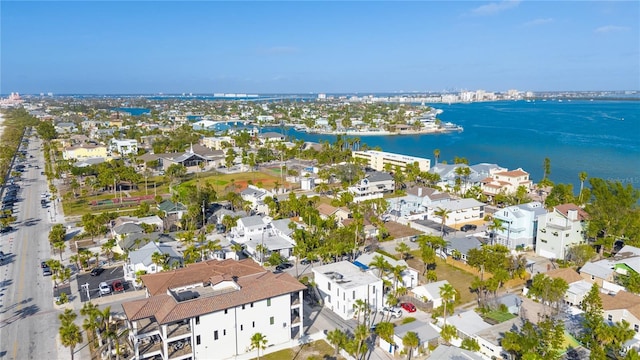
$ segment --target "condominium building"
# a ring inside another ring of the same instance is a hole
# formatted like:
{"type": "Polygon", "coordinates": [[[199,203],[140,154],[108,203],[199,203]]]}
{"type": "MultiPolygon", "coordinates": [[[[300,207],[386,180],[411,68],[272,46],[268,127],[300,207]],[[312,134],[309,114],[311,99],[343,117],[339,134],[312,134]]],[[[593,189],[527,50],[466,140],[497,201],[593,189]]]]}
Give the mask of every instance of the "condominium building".
{"type": "Polygon", "coordinates": [[[299,338],[303,332],[303,291],[306,287],[286,273],[276,274],[266,270],[251,260],[214,260],[193,264],[181,269],[142,276],[141,280],[146,288],[148,298],[122,303],[129,330],[129,339],[134,350],[134,359],[160,358],[165,360],[210,359],[230,359],[249,352],[251,347],[251,337],[258,332],[267,338],[267,346],[290,344],[292,339],[299,338]]]}
{"type": "Polygon", "coordinates": [[[390,165],[393,170],[397,165],[402,169],[406,168],[407,164],[417,164],[420,170],[425,172],[430,170],[430,161],[429,159],[405,155],[393,153],[370,150],[364,151],[355,151],[351,153],[354,158],[360,158],[365,160],[368,162],[368,166],[378,171],[383,171],[386,164],[390,165]]]}

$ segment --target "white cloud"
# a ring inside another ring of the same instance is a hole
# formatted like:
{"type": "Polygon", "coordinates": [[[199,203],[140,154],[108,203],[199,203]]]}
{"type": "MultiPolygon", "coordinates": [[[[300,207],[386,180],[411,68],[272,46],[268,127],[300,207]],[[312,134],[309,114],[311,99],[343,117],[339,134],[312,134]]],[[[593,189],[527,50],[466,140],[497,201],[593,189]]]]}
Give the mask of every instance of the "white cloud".
{"type": "Polygon", "coordinates": [[[539,18],[524,23],[523,25],[527,27],[532,26],[538,26],[550,23],[554,21],[554,19],[552,18],[539,18]]]}
{"type": "Polygon", "coordinates": [[[521,0],[505,0],[500,2],[495,2],[480,6],[471,10],[472,15],[480,16],[493,15],[509,9],[514,8],[518,6],[521,0]]]}
{"type": "Polygon", "coordinates": [[[605,25],[607,26],[602,26],[595,29],[594,32],[602,34],[607,33],[617,32],[626,31],[630,29],[627,27],[611,25],[605,25]]]}

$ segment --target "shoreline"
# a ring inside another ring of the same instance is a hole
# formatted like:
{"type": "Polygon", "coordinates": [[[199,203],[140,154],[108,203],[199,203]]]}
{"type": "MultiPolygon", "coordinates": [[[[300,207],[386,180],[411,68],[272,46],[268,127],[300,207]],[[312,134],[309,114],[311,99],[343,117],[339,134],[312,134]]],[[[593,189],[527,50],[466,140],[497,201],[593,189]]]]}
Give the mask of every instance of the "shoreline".
{"type": "Polygon", "coordinates": [[[339,135],[354,136],[385,136],[408,135],[440,134],[456,132],[463,132],[464,130],[460,125],[456,128],[448,129],[434,129],[412,130],[404,130],[393,132],[384,130],[376,131],[325,131],[317,129],[294,129],[298,131],[305,132],[309,134],[327,135],[331,135],[335,136],[339,135]]]}

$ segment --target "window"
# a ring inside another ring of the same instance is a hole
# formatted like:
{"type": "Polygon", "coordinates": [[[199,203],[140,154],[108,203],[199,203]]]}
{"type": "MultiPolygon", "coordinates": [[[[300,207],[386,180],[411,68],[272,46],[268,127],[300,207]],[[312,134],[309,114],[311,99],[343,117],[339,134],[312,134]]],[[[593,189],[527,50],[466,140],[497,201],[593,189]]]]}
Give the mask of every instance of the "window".
{"type": "Polygon", "coordinates": [[[216,329],[214,332],[214,340],[218,340],[218,332],[216,329]]]}
{"type": "Polygon", "coordinates": [[[240,325],[240,331],[243,331],[243,325],[240,325]]]}
{"type": "Polygon", "coordinates": [[[224,314],[227,314],[228,313],[228,309],[225,309],[224,312],[224,314]]]}
{"type": "Polygon", "coordinates": [[[196,316],[195,320],[195,324],[198,325],[200,324],[200,320],[199,316],[196,316]]]}
{"type": "Polygon", "coordinates": [[[613,318],[611,314],[610,313],[607,317],[607,320],[610,322],[614,321],[613,320],[613,318]]]}
{"type": "Polygon", "coordinates": [[[196,345],[200,345],[201,343],[201,339],[200,335],[197,335],[196,338],[196,345]]]}
{"type": "Polygon", "coordinates": [[[223,336],[226,336],[226,329],[223,329],[223,336]]]}
{"type": "Polygon", "coordinates": [[[353,299],[355,300],[356,296],[356,294],[355,289],[352,294],[353,299]]]}
{"type": "Polygon", "coordinates": [[[250,307],[253,308],[254,307],[254,303],[252,303],[254,302],[250,303],[250,307]]]}
{"type": "Polygon", "coordinates": [[[636,324],[634,326],[634,331],[636,332],[640,332],[640,325],[636,324]]]}
{"type": "Polygon", "coordinates": [[[267,301],[267,306],[271,306],[271,298],[268,298],[267,301]]]}
{"type": "Polygon", "coordinates": [[[332,283],[328,282],[328,289],[330,292],[331,288],[331,284],[332,283]]]}
{"type": "Polygon", "coordinates": [[[375,285],[372,289],[372,293],[375,294],[376,293],[376,289],[375,285]]]}
{"type": "Polygon", "coordinates": [[[542,244],[543,243],[547,243],[547,240],[541,239],[542,244]]]}
{"type": "Polygon", "coordinates": [[[343,300],[346,300],[346,292],[343,292],[343,300]]]}
{"type": "Polygon", "coordinates": [[[270,317],[270,325],[273,325],[274,323],[274,317],[272,317],[274,316],[270,317]]]}
{"type": "Polygon", "coordinates": [[[255,328],[255,321],[252,322],[252,327],[255,328]]]}
{"type": "Polygon", "coordinates": [[[595,276],[593,275],[591,275],[591,280],[595,280],[595,276]]]}
{"type": "Polygon", "coordinates": [[[246,309],[245,308],[245,304],[242,305],[242,310],[246,309]]]}

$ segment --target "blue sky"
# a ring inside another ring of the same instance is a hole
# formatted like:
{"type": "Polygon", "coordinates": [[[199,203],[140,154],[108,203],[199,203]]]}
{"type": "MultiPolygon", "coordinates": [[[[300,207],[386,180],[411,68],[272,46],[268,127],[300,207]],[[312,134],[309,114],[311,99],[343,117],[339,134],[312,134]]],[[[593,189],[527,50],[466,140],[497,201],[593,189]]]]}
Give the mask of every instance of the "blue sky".
{"type": "Polygon", "coordinates": [[[1,38],[0,94],[15,91],[22,93],[202,93],[225,92],[261,93],[434,91],[467,89],[506,90],[640,90],[640,1],[451,1],[261,2],[78,1],[66,2],[4,1],[0,2],[1,38]]]}

